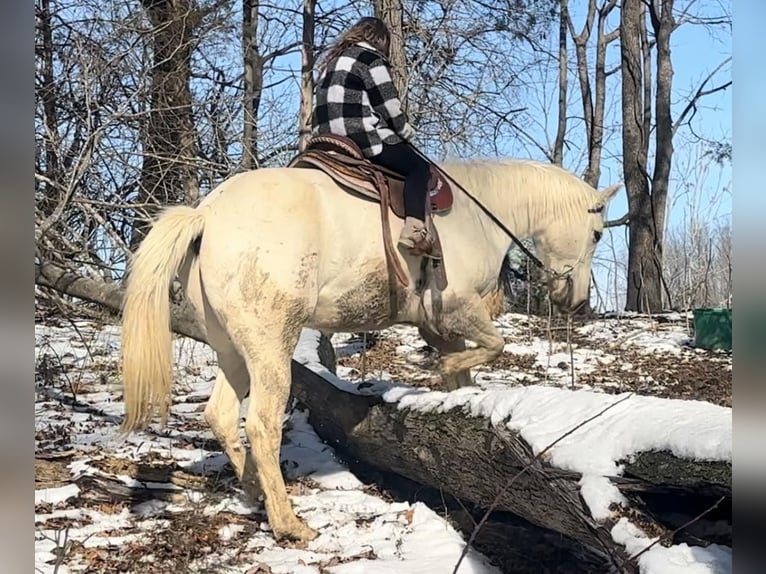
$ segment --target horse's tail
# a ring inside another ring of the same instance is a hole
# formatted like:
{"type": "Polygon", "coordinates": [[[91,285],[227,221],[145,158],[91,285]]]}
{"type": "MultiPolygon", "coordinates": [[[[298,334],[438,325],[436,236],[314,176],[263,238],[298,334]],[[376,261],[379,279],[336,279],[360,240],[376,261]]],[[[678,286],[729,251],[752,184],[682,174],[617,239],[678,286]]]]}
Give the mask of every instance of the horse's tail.
{"type": "Polygon", "coordinates": [[[155,414],[159,414],[164,426],[169,408],[172,382],[172,336],[170,328],[170,286],[193,241],[202,235],[205,225],[204,211],[186,206],[176,206],[166,210],[155,222],[136,252],[130,267],[123,307],[121,355],[124,390],[125,416],[122,427],[124,432],[145,428],[155,414]]]}

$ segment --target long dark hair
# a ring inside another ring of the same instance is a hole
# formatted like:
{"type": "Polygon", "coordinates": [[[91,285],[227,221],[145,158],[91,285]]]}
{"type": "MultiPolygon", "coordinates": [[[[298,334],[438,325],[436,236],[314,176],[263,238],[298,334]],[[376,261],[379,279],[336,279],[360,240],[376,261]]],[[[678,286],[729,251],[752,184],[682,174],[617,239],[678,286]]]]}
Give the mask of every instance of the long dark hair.
{"type": "Polygon", "coordinates": [[[390,49],[390,33],[384,21],[375,17],[363,17],[337,39],[334,44],[330,46],[318,63],[317,71],[320,75],[324,72],[329,63],[342,53],[348,47],[359,42],[367,42],[388,58],[390,49]]]}

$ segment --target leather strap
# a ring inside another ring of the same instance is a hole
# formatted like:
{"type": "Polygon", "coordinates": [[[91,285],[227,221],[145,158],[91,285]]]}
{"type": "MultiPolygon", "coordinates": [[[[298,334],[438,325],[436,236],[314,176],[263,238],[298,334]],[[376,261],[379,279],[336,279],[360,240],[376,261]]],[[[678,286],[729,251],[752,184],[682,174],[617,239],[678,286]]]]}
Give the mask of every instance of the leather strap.
{"type": "Polygon", "coordinates": [[[376,172],[374,175],[380,192],[380,203],[383,239],[385,252],[387,257],[391,263],[398,280],[405,287],[409,287],[409,280],[401,265],[400,261],[394,250],[389,220],[390,204],[390,199],[389,188],[381,174],[376,172]]]}

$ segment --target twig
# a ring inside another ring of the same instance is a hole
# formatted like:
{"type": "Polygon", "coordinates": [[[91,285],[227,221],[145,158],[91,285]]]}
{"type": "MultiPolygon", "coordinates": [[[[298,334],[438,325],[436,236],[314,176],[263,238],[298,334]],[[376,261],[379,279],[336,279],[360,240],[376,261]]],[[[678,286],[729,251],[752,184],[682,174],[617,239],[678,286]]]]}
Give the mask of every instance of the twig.
{"type": "Polygon", "coordinates": [[[689,113],[692,111],[696,112],[696,105],[699,99],[707,95],[710,95],[719,91],[725,90],[732,85],[732,81],[729,81],[710,89],[706,90],[704,88],[717,72],[733,59],[729,55],[715,68],[707,75],[701,83],[693,96],[676,120],[672,128],[672,134],[674,135],[689,113]]]}
{"type": "Polygon", "coordinates": [[[572,323],[572,316],[568,314],[567,319],[566,331],[567,337],[567,346],[569,351],[570,365],[571,385],[571,389],[574,390],[575,388],[575,374],[574,361],[573,348],[571,339],[572,323]]]}
{"type": "Polygon", "coordinates": [[[554,446],[584,426],[601,416],[606,412],[621,403],[632,397],[634,393],[631,393],[626,396],[612,403],[594,415],[583,421],[556,439],[548,445],[530,460],[523,468],[507,481],[505,485],[500,490],[489,507],[473,530],[451,574],[457,574],[459,566],[477,537],[479,531],[499,503],[500,499],[512,484],[536,462],[554,446]]]}

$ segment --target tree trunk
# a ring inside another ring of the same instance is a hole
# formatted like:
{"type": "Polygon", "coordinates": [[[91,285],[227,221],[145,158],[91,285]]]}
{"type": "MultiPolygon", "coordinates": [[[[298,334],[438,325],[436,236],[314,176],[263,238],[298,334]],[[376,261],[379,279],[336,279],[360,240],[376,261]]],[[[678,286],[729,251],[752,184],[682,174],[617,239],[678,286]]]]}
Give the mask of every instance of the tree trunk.
{"type": "Polygon", "coordinates": [[[650,80],[645,74],[647,52],[645,10],[643,3],[627,1],[621,9],[620,28],[621,42],[623,169],[629,207],[629,242],[626,310],[642,312],[656,312],[662,309],[661,272],[661,261],[657,255],[657,242],[651,192],[648,177],[648,133],[645,128],[650,122],[651,108],[645,100],[647,84],[650,80]]]}
{"type": "Polygon", "coordinates": [[[263,87],[263,60],[260,53],[257,40],[258,24],[259,0],[243,0],[243,25],[242,29],[243,41],[244,84],[243,155],[242,164],[244,169],[258,168],[258,146],[257,139],[258,135],[257,122],[263,87]]]}
{"type": "MultiPolygon", "coordinates": [[[[566,81],[561,78],[567,74],[566,60],[567,56],[566,45],[567,29],[572,37],[575,48],[577,71],[586,134],[588,161],[582,178],[590,185],[597,188],[600,181],[606,86],[606,46],[619,36],[619,29],[609,33],[605,32],[605,23],[609,14],[616,5],[616,0],[607,0],[597,9],[597,0],[589,0],[586,17],[581,31],[577,34],[568,10],[568,0],[560,0],[559,78],[559,121],[553,156],[554,164],[563,165],[563,146],[566,121],[561,118],[566,112],[566,81]],[[596,15],[598,15],[598,31],[596,39],[596,58],[593,82],[588,61],[588,51],[596,15]]],[[[576,314],[587,316],[591,314],[590,295],[591,286],[589,286],[588,302],[576,314]]]]}
{"type": "MultiPolygon", "coordinates": [[[[655,152],[654,171],[652,177],[652,215],[654,242],[654,260],[659,269],[659,280],[664,286],[664,278],[662,274],[663,262],[663,250],[668,191],[673,152],[673,121],[671,115],[671,98],[673,71],[671,56],[670,38],[675,25],[673,14],[673,0],[665,0],[650,4],[651,20],[656,40],[656,73],[655,112],[656,116],[655,137],[655,152]],[[660,9],[659,14],[654,11],[660,9]]],[[[668,306],[672,306],[672,301],[667,301],[668,306]]]]}
{"type": "Polygon", "coordinates": [[[616,0],[608,0],[598,11],[598,30],[596,51],[595,76],[595,98],[592,122],[588,135],[588,150],[589,154],[588,167],[584,179],[592,186],[598,188],[600,179],[603,144],[604,121],[607,71],[606,73],[606,51],[608,44],[619,37],[619,28],[607,34],[605,24],[610,13],[616,5],[616,0]]]}
{"type": "Polygon", "coordinates": [[[580,33],[576,33],[569,14],[562,11],[562,18],[565,18],[576,49],[577,65],[587,142],[588,163],[583,178],[589,185],[598,188],[600,179],[606,90],[606,47],[619,36],[619,29],[606,33],[605,24],[610,12],[616,7],[616,0],[608,0],[598,9],[596,0],[589,0],[586,20],[580,33]],[[596,46],[596,59],[592,84],[588,59],[588,48],[594,21],[598,15],[596,46]]]}
{"type": "Polygon", "coordinates": [[[313,114],[313,96],[314,88],[313,71],[315,59],[314,54],[314,37],[316,0],[304,0],[302,23],[302,40],[301,53],[302,57],[301,80],[301,96],[299,116],[299,152],[304,150],[310,138],[312,112],[313,114]]]}
{"type": "MultiPolygon", "coordinates": [[[[109,283],[80,275],[69,270],[62,266],[51,263],[35,263],[35,284],[42,287],[53,289],[59,293],[97,304],[115,313],[121,313],[124,291],[115,283],[109,283]]],[[[171,305],[171,328],[175,332],[202,342],[206,342],[206,334],[197,321],[192,309],[185,303],[171,305]]]]}
{"type": "Polygon", "coordinates": [[[401,99],[403,107],[407,110],[407,86],[408,76],[404,37],[402,0],[373,0],[375,16],[383,20],[389,28],[391,36],[390,55],[389,59],[391,64],[393,80],[401,99]]]}
{"type": "MultiPolygon", "coordinates": [[[[594,117],[593,103],[588,61],[588,45],[596,12],[596,0],[589,0],[586,20],[580,33],[576,34],[572,23],[567,12],[568,25],[574,42],[577,64],[577,69],[583,109],[583,115],[587,137],[589,159],[590,161],[592,140],[591,135],[594,123],[594,117]]],[[[589,160],[584,178],[589,184],[593,185],[591,171],[593,167],[589,160]]]]}
{"type": "MultiPolygon", "coordinates": [[[[192,100],[190,87],[191,69],[191,58],[195,45],[194,34],[199,23],[200,15],[191,0],[142,0],[142,4],[148,15],[152,26],[153,65],[151,72],[151,83],[149,119],[143,131],[144,150],[139,201],[156,206],[181,203],[192,204],[199,198],[199,187],[193,162],[197,154],[196,133],[192,111],[192,100]]],[[[141,221],[135,226],[130,248],[135,247],[144,237],[149,227],[149,221],[141,221]]]]}
{"type": "Polygon", "coordinates": [[[60,191],[54,186],[62,184],[59,179],[58,134],[57,98],[53,60],[54,59],[51,21],[50,0],[40,0],[39,7],[37,14],[41,40],[41,44],[37,49],[37,56],[41,61],[41,76],[42,84],[39,92],[39,96],[43,104],[44,122],[46,130],[44,142],[45,155],[44,159],[45,165],[44,173],[46,177],[52,184],[48,183],[43,184],[43,196],[38,204],[45,217],[51,216],[58,202],[60,191]]]}
{"type": "Polygon", "coordinates": [[[553,155],[553,163],[561,167],[563,163],[563,152],[567,123],[567,102],[568,80],[568,70],[567,65],[568,59],[567,46],[568,24],[570,20],[568,10],[568,0],[560,0],[559,43],[558,111],[557,130],[554,146],[553,155]]]}

